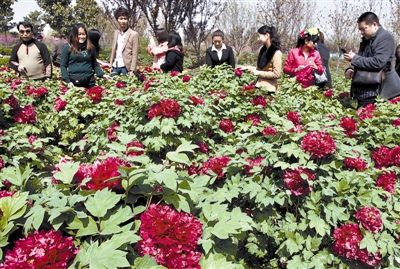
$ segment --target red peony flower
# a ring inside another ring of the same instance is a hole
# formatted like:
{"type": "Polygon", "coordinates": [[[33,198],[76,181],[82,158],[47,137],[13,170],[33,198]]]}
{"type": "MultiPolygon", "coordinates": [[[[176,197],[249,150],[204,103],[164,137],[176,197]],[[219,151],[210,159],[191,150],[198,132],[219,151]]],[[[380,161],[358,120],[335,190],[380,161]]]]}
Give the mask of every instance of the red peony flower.
{"type": "Polygon", "coordinates": [[[42,96],[46,96],[44,95],[48,94],[48,89],[44,87],[40,87],[36,89],[33,87],[28,90],[27,95],[29,96],[33,95],[34,98],[40,97],[42,96]]]}
{"type": "Polygon", "coordinates": [[[245,122],[252,121],[252,126],[258,126],[261,120],[261,117],[258,115],[254,114],[250,114],[245,117],[245,122]]]}
{"type": "Polygon", "coordinates": [[[79,251],[74,245],[73,238],[71,237],[63,237],[61,234],[54,230],[48,231],[36,231],[25,238],[17,240],[12,250],[8,250],[4,259],[4,263],[0,264],[0,268],[8,269],[23,268],[50,268],[54,269],[59,268],[67,268],[79,251]]]}
{"type": "Polygon", "coordinates": [[[68,88],[64,86],[63,85],[60,89],[61,93],[65,94],[68,90],[68,88]]]}
{"type": "Polygon", "coordinates": [[[178,71],[171,71],[170,76],[173,77],[174,77],[180,74],[180,72],[178,71]]]}
{"type": "Polygon", "coordinates": [[[199,147],[199,149],[198,150],[203,153],[206,154],[208,154],[209,149],[206,143],[202,142],[198,142],[197,144],[199,147]]]}
{"type": "Polygon", "coordinates": [[[392,157],[391,150],[385,146],[383,144],[381,147],[372,151],[372,155],[371,157],[374,162],[375,162],[375,166],[380,167],[388,167],[392,165],[392,157]]]}
{"type": "Polygon", "coordinates": [[[105,89],[100,86],[96,86],[89,89],[87,89],[86,93],[88,96],[93,102],[93,103],[97,103],[101,101],[102,95],[102,93],[104,90],[105,89]]]}
{"type": "Polygon", "coordinates": [[[190,166],[186,166],[185,168],[188,172],[189,176],[192,175],[200,175],[201,171],[201,169],[195,164],[197,163],[192,163],[192,165],[190,166]]]}
{"type": "Polygon", "coordinates": [[[126,86],[124,82],[119,81],[117,82],[116,83],[116,87],[119,88],[125,88],[126,86]]]}
{"type": "MultiPolygon", "coordinates": [[[[17,194],[17,191],[10,191],[4,190],[0,190],[0,198],[7,197],[13,197],[16,192],[17,194]]],[[[2,268],[1,266],[0,264],[0,268],[2,268]]],[[[1,212],[1,208],[0,210],[1,212]]]]}
{"type": "Polygon", "coordinates": [[[387,171],[378,177],[377,186],[377,187],[381,187],[384,190],[390,193],[390,194],[394,194],[395,192],[395,187],[397,180],[397,176],[395,172],[393,171],[387,171]]]}
{"type": "Polygon", "coordinates": [[[334,96],[333,95],[333,93],[332,89],[329,89],[325,91],[324,96],[329,98],[330,97],[334,96]]]}
{"type": "Polygon", "coordinates": [[[266,136],[275,136],[277,134],[277,130],[273,127],[272,126],[268,126],[264,128],[262,132],[263,135],[266,136]]]}
{"type": "Polygon", "coordinates": [[[372,119],[373,118],[373,114],[371,113],[375,112],[376,108],[376,105],[374,104],[370,104],[357,110],[357,112],[356,112],[359,116],[360,120],[363,121],[368,118],[372,119]]]}
{"type": "Polygon", "coordinates": [[[118,99],[114,101],[114,104],[118,106],[124,106],[124,101],[118,99]]]}
{"type": "Polygon", "coordinates": [[[240,68],[235,68],[235,75],[239,77],[241,77],[243,72],[240,68]]]}
{"type": "Polygon", "coordinates": [[[224,119],[223,121],[222,119],[219,125],[219,128],[225,132],[226,133],[230,133],[234,131],[234,127],[232,121],[229,119],[224,119]]]}
{"type": "Polygon", "coordinates": [[[255,89],[255,84],[253,81],[252,83],[246,86],[242,86],[244,87],[240,90],[245,93],[250,93],[250,94],[254,93],[255,89]]]}
{"type": "Polygon", "coordinates": [[[142,239],[138,243],[138,253],[142,256],[149,255],[156,259],[157,263],[171,269],[200,269],[199,262],[201,257],[201,253],[197,251],[197,244],[202,235],[202,223],[191,214],[179,212],[167,205],[159,205],[151,204],[147,210],[140,216],[141,224],[139,234],[142,239]]]}
{"type": "Polygon", "coordinates": [[[331,114],[329,114],[325,115],[325,116],[331,119],[335,119],[336,118],[335,115],[331,114]]]}
{"type": "Polygon", "coordinates": [[[357,132],[358,129],[355,120],[349,117],[343,117],[338,125],[344,129],[344,132],[347,137],[351,137],[354,132],[357,132]]]}
{"type": "Polygon", "coordinates": [[[396,127],[400,126],[400,118],[396,118],[398,119],[395,119],[392,123],[393,126],[396,127]]]}
{"type": "Polygon", "coordinates": [[[359,251],[359,246],[361,241],[363,237],[359,228],[358,224],[346,224],[334,230],[333,236],[336,240],[334,244],[333,249],[337,254],[346,258],[352,261],[358,259],[359,251]]]}
{"type": "Polygon", "coordinates": [[[163,117],[168,118],[178,118],[179,114],[180,114],[181,108],[179,104],[174,100],[170,99],[164,99],[159,102],[162,109],[162,113],[163,117]]]}
{"type": "Polygon", "coordinates": [[[354,169],[358,171],[363,171],[367,170],[367,166],[364,160],[363,160],[359,157],[355,158],[346,158],[344,162],[344,166],[348,168],[350,170],[354,169]]]}
{"type": "Polygon", "coordinates": [[[394,165],[400,167],[400,146],[396,146],[392,148],[390,153],[391,157],[390,156],[391,160],[391,165],[394,165]]]}
{"type": "Polygon", "coordinates": [[[58,96],[57,96],[54,101],[54,107],[57,112],[59,112],[64,109],[67,104],[68,103],[64,100],[60,98],[62,97],[58,96]]]}
{"type": "Polygon", "coordinates": [[[229,93],[225,90],[220,90],[218,91],[211,91],[210,94],[211,96],[214,95],[218,96],[220,99],[224,99],[228,94],[229,93]]]}
{"type": "Polygon", "coordinates": [[[35,123],[36,121],[36,116],[35,107],[34,107],[31,105],[27,105],[19,110],[17,115],[15,117],[14,115],[14,120],[18,122],[23,124],[30,123],[35,123]]]}
{"type": "Polygon", "coordinates": [[[162,114],[162,108],[158,102],[157,104],[153,104],[150,108],[148,112],[148,117],[150,120],[157,116],[161,116],[162,114]]]}
{"type": "Polygon", "coordinates": [[[322,131],[322,132],[315,131],[306,135],[303,139],[301,143],[301,148],[302,148],[304,152],[310,152],[312,157],[326,158],[328,155],[334,153],[336,150],[336,145],[334,139],[327,133],[322,131]]]}
{"type": "Polygon", "coordinates": [[[305,195],[312,191],[312,188],[308,185],[308,180],[315,180],[315,176],[312,172],[307,169],[303,169],[301,166],[293,170],[291,169],[286,170],[286,171],[283,177],[286,185],[286,188],[290,190],[292,194],[296,196],[305,195]],[[303,174],[307,176],[307,180],[303,179],[301,175],[303,174]]]}
{"type": "Polygon", "coordinates": [[[3,161],[2,157],[0,157],[0,171],[2,171],[2,167],[3,169],[5,165],[4,164],[4,159],[3,161]]]}
{"type": "Polygon", "coordinates": [[[221,179],[224,175],[223,169],[227,167],[229,162],[230,162],[230,158],[226,156],[219,156],[221,157],[216,157],[210,158],[202,164],[201,171],[202,174],[207,174],[209,175],[208,171],[213,171],[214,173],[218,175],[217,179],[221,179]]]}
{"type": "Polygon", "coordinates": [[[266,99],[262,96],[259,96],[255,97],[252,101],[253,105],[256,106],[260,105],[264,108],[266,108],[267,104],[267,103],[266,99]]]}
{"type": "Polygon", "coordinates": [[[108,128],[107,133],[108,140],[111,142],[119,140],[118,139],[118,133],[116,129],[119,127],[119,124],[116,122],[108,128]]]}
{"type": "Polygon", "coordinates": [[[379,210],[373,207],[364,206],[362,209],[357,212],[355,216],[358,221],[362,224],[364,228],[372,233],[376,233],[383,228],[383,224],[379,210]]]}
{"type": "Polygon", "coordinates": [[[14,95],[10,95],[8,98],[3,101],[3,104],[6,104],[10,106],[10,110],[15,110],[19,108],[19,104],[17,99],[16,99],[14,95]]]}
{"type": "Polygon", "coordinates": [[[185,83],[190,81],[190,76],[186,75],[185,74],[182,78],[182,81],[185,83]]]}
{"type": "Polygon", "coordinates": [[[31,145],[35,140],[36,142],[37,136],[32,135],[28,137],[28,141],[31,145]]]}
{"type": "Polygon", "coordinates": [[[145,148],[145,146],[139,142],[135,141],[131,142],[126,145],[126,155],[130,157],[143,155],[144,154],[144,150],[140,150],[145,148]]]}
{"type": "Polygon", "coordinates": [[[400,96],[397,97],[392,99],[391,99],[389,103],[392,104],[396,104],[400,102],[400,96]]]}
{"type": "Polygon", "coordinates": [[[300,125],[300,122],[301,118],[300,114],[294,111],[289,111],[287,114],[287,119],[293,123],[295,125],[300,125]]]}
{"type": "Polygon", "coordinates": [[[193,96],[189,96],[189,98],[193,103],[195,105],[204,105],[204,101],[200,96],[198,97],[193,96]]]}
{"type": "Polygon", "coordinates": [[[350,97],[350,92],[342,92],[344,93],[340,93],[338,97],[340,99],[347,98],[345,97],[350,97]]]}
{"type": "Polygon", "coordinates": [[[244,159],[250,164],[244,166],[243,168],[247,176],[249,176],[253,174],[254,173],[250,171],[255,167],[253,166],[257,166],[262,167],[262,163],[263,159],[262,157],[259,157],[255,158],[248,158],[244,159]]]}

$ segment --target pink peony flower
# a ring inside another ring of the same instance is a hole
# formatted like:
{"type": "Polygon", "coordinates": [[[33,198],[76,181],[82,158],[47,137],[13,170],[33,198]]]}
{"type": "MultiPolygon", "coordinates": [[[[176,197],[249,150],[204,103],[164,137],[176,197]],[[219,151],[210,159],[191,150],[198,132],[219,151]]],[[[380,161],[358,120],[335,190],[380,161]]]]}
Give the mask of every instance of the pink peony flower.
{"type": "Polygon", "coordinates": [[[177,76],[181,73],[178,71],[171,71],[170,76],[173,77],[177,76]]]}
{"type": "Polygon", "coordinates": [[[36,116],[35,107],[34,107],[31,105],[27,105],[19,110],[17,115],[14,116],[14,120],[18,122],[23,124],[30,123],[35,123],[36,121],[36,116]]]}
{"type": "Polygon", "coordinates": [[[223,121],[222,119],[219,125],[219,128],[226,133],[230,133],[234,131],[234,127],[232,121],[229,119],[224,119],[223,121]]]}
{"type": "Polygon", "coordinates": [[[260,105],[264,108],[266,108],[267,104],[267,100],[262,96],[259,96],[255,97],[252,101],[253,105],[256,106],[260,105]]]}
{"type": "Polygon", "coordinates": [[[397,176],[395,172],[393,171],[388,171],[386,172],[385,172],[379,176],[378,175],[377,187],[379,187],[388,192],[391,194],[394,194],[395,192],[395,187],[397,180],[397,176]]]}
{"type": "Polygon", "coordinates": [[[293,123],[295,125],[300,125],[300,122],[301,118],[300,114],[294,111],[289,111],[287,114],[287,119],[293,123]]]}
{"type": "Polygon", "coordinates": [[[239,77],[241,77],[243,72],[240,68],[236,68],[235,71],[235,75],[239,77]]]}
{"type": "Polygon", "coordinates": [[[224,99],[228,94],[229,93],[225,90],[220,90],[218,91],[211,91],[210,94],[211,96],[214,95],[218,96],[220,99],[224,99]]]}
{"type": "Polygon", "coordinates": [[[356,133],[358,129],[355,120],[349,117],[343,117],[338,125],[344,129],[344,132],[347,137],[351,137],[355,131],[356,133]]]}
{"type": "Polygon", "coordinates": [[[229,161],[230,163],[230,158],[226,156],[219,156],[221,157],[216,157],[210,158],[202,164],[201,171],[202,174],[210,174],[207,172],[212,171],[219,176],[217,178],[217,179],[221,179],[224,175],[223,169],[226,168],[227,168],[229,161]]]}
{"type": "Polygon", "coordinates": [[[367,166],[364,160],[363,160],[359,157],[355,158],[346,158],[344,162],[344,166],[348,168],[350,170],[354,169],[358,171],[363,171],[367,170],[367,166]]]}
{"type": "Polygon", "coordinates": [[[301,144],[301,148],[302,148],[304,152],[308,152],[310,153],[312,157],[326,158],[328,155],[334,153],[336,150],[336,144],[334,140],[328,133],[324,132],[313,131],[305,136],[302,141],[301,144]]]}
{"type": "Polygon", "coordinates": [[[383,224],[379,210],[373,207],[364,206],[362,209],[357,212],[355,216],[358,221],[362,224],[364,228],[372,233],[376,233],[383,228],[383,224]]]}
{"type": "Polygon", "coordinates": [[[333,96],[333,92],[332,89],[329,89],[325,91],[324,96],[328,98],[333,96]]]}
{"type": "Polygon", "coordinates": [[[36,231],[25,238],[17,240],[12,250],[8,250],[4,259],[4,263],[0,264],[0,268],[8,269],[23,268],[55,268],[67,268],[71,263],[74,258],[79,251],[74,245],[73,238],[71,237],[63,237],[61,234],[54,230],[48,231],[36,231]]]}
{"type": "Polygon", "coordinates": [[[28,141],[31,145],[34,141],[36,141],[38,136],[37,136],[32,135],[28,137],[28,141]]]}
{"type": "MultiPolygon", "coordinates": [[[[0,198],[7,197],[13,197],[14,195],[17,191],[10,191],[4,190],[0,190],[0,198]]],[[[0,268],[2,268],[1,266],[0,264],[0,268]]],[[[1,212],[1,208],[0,210],[1,212]]]]}
{"type": "Polygon", "coordinates": [[[245,117],[245,122],[252,121],[252,126],[258,126],[260,124],[261,118],[259,115],[254,114],[250,114],[245,117]]]}
{"type": "Polygon", "coordinates": [[[264,128],[262,132],[263,135],[266,136],[275,136],[277,134],[277,130],[273,127],[272,126],[268,126],[264,128]]]}
{"type": "Polygon", "coordinates": [[[397,97],[392,99],[391,99],[389,103],[392,104],[396,104],[400,102],[400,96],[397,97]]]}
{"type": "Polygon", "coordinates": [[[301,166],[293,170],[291,169],[286,170],[286,171],[283,177],[286,185],[286,188],[290,190],[292,194],[296,196],[305,195],[312,191],[312,188],[308,185],[308,180],[315,180],[315,176],[312,172],[307,169],[303,169],[301,166]],[[307,176],[307,180],[303,179],[301,175],[303,174],[307,176]]]}
{"type": "Polygon", "coordinates": [[[361,121],[363,121],[368,118],[372,119],[373,118],[373,114],[372,113],[376,111],[376,105],[374,104],[370,104],[366,106],[359,109],[358,109],[356,113],[358,114],[361,121]]]}
{"type": "Polygon", "coordinates": [[[68,103],[64,100],[60,98],[62,97],[58,96],[57,96],[54,101],[54,109],[58,112],[59,112],[64,109],[67,104],[68,103]]]}
{"type": "Polygon", "coordinates": [[[191,214],[179,212],[167,205],[159,205],[151,204],[147,210],[140,216],[141,224],[139,234],[142,239],[138,243],[138,253],[142,256],[149,255],[156,259],[157,263],[171,269],[200,269],[199,262],[201,257],[201,253],[197,251],[197,244],[202,235],[202,223],[191,214]]]}
{"type": "Polygon", "coordinates": [[[190,81],[190,76],[186,75],[185,74],[182,78],[182,81],[185,83],[190,81]]]}
{"type": "Polygon", "coordinates": [[[333,249],[337,254],[346,258],[352,261],[358,259],[359,253],[359,246],[361,241],[363,237],[359,228],[358,224],[346,224],[334,230],[333,237],[336,240],[334,244],[333,249]]]}
{"type": "Polygon", "coordinates": [[[145,146],[139,142],[135,141],[131,142],[126,145],[126,155],[130,157],[143,155],[144,154],[144,150],[140,150],[140,148],[143,149],[145,149],[145,146]]]}

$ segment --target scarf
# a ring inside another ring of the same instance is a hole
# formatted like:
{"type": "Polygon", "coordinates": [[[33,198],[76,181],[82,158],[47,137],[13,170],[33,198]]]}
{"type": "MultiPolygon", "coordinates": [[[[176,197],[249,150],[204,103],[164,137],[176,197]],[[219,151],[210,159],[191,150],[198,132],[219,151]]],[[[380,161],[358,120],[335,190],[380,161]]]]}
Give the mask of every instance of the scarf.
{"type": "Polygon", "coordinates": [[[274,55],[276,51],[280,50],[279,47],[272,45],[267,49],[265,45],[261,48],[258,58],[257,63],[257,67],[260,71],[261,70],[270,62],[274,55]]]}

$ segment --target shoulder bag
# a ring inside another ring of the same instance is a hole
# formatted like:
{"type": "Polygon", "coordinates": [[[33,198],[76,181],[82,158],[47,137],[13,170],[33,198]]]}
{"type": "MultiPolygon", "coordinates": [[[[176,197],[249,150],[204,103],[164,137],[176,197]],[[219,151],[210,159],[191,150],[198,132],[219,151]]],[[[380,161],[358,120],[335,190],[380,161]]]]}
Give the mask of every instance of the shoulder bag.
{"type": "Polygon", "coordinates": [[[320,86],[326,84],[328,81],[326,70],[325,66],[324,69],[324,70],[322,74],[318,74],[314,69],[313,71],[314,81],[314,85],[320,86]]]}

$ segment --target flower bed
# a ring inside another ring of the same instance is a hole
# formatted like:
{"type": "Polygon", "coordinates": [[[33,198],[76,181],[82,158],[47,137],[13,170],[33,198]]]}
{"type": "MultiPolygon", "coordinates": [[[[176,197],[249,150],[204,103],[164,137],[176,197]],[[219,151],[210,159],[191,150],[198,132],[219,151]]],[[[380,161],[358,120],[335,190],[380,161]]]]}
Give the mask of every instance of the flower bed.
{"type": "Polygon", "coordinates": [[[197,74],[162,74],[146,67],[138,77],[119,77],[113,82],[98,81],[98,86],[89,90],[77,88],[67,89],[59,78],[42,83],[19,80],[6,66],[0,70],[0,175],[2,188],[0,202],[1,216],[0,223],[2,268],[10,268],[11,261],[23,260],[21,255],[38,268],[52,263],[49,268],[165,268],[333,268],[400,267],[399,252],[400,213],[398,183],[400,153],[399,98],[391,101],[379,100],[377,104],[355,111],[348,95],[348,82],[335,77],[335,89],[325,92],[313,87],[304,89],[292,79],[281,77],[279,94],[269,95],[254,87],[254,76],[221,66],[213,69],[204,66],[197,74]],[[17,249],[33,238],[43,243],[30,257],[17,249]],[[43,260],[43,257],[54,256],[57,250],[63,253],[58,260],[43,260]]]}

